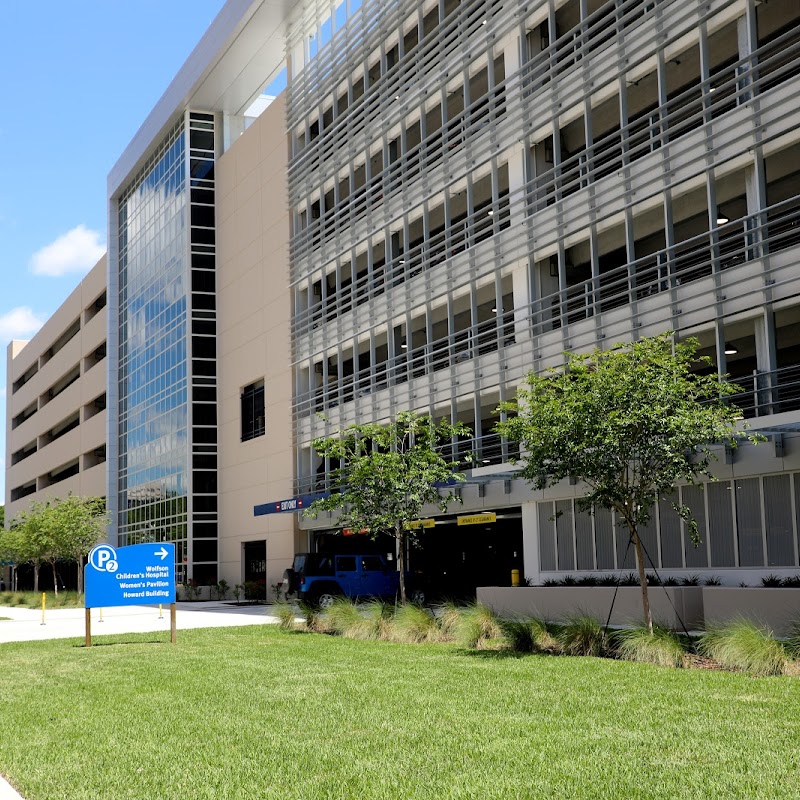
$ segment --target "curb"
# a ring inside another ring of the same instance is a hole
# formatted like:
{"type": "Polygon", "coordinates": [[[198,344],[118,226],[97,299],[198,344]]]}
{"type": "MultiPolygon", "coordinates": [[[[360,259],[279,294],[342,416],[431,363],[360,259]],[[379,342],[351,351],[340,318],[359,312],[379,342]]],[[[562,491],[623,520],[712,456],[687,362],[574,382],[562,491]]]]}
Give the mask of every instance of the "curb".
{"type": "Polygon", "coordinates": [[[0,775],[0,800],[23,800],[22,796],[0,775]]]}

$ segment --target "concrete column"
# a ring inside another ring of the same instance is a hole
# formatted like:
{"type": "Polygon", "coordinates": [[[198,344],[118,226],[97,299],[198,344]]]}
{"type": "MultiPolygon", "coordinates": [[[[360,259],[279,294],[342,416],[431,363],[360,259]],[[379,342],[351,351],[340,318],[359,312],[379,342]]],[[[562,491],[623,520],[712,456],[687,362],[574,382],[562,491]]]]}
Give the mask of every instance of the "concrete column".
{"type": "Polygon", "coordinates": [[[521,505],[523,540],[523,576],[538,585],[541,581],[541,574],[539,552],[539,540],[537,504],[533,501],[521,505]]]}

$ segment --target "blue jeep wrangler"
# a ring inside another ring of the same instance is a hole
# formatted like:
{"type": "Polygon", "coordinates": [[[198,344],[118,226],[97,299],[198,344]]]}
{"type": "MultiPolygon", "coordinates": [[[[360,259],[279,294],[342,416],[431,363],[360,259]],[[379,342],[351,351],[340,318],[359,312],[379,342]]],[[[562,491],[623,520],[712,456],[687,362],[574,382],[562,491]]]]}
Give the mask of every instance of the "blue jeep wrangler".
{"type": "MultiPolygon", "coordinates": [[[[336,597],[394,599],[399,591],[399,572],[383,556],[374,554],[354,555],[303,554],[295,554],[293,566],[284,572],[284,591],[287,596],[296,593],[299,600],[324,608],[330,607],[336,597]]],[[[407,586],[411,586],[410,596],[413,602],[424,603],[425,597],[420,588],[414,588],[407,580],[407,586]]]]}

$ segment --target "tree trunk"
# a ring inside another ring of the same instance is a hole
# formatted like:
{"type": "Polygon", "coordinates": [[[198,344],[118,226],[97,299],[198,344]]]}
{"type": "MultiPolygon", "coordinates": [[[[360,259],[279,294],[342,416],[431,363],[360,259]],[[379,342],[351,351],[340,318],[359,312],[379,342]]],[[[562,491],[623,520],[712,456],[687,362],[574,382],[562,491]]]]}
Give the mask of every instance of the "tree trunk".
{"type": "Polygon", "coordinates": [[[406,571],[405,556],[405,531],[402,523],[400,520],[396,527],[396,539],[398,543],[398,559],[399,579],[400,599],[401,603],[405,604],[407,600],[406,593],[406,588],[405,575],[406,571]]]}
{"type": "Polygon", "coordinates": [[[83,557],[79,556],[77,560],[78,565],[77,580],[77,584],[78,594],[80,595],[84,593],[83,584],[83,557]]]}
{"type": "Polygon", "coordinates": [[[38,593],[39,583],[39,573],[40,565],[37,561],[34,565],[34,584],[33,591],[38,593]]]}
{"type": "Polygon", "coordinates": [[[633,540],[642,595],[643,608],[645,621],[650,633],[653,634],[653,624],[648,594],[648,590],[642,546],[637,531],[635,527],[631,527],[630,532],[633,540]]]}
{"type": "Polygon", "coordinates": [[[52,559],[51,563],[53,576],[54,587],[54,591],[56,598],[58,595],[58,576],[56,568],[56,561],[52,559]]]}

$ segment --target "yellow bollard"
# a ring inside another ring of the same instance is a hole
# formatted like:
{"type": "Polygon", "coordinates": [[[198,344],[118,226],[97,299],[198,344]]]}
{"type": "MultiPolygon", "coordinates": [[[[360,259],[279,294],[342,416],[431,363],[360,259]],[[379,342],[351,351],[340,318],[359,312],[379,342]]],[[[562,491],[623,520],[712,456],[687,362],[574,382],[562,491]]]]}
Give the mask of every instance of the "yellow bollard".
{"type": "Polygon", "coordinates": [[[163,619],[163,608],[162,604],[159,604],[159,619],[163,619]]]}
{"type": "Polygon", "coordinates": [[[103,610],[101,607],[99,610],[99,622],[103,622],[103,610]]]}
{"type": "Polygon", "coordinates": [[[520,587],[520,569],[512,569],[511,574],[511,587],[520,587]]]}
{"type": "Polygon", "coordinates": [[[41,598],[41,602],[42,620],[40,625],[45,625],[45,619],[46,597],[46,593],[43,592],[41,598]]]}

